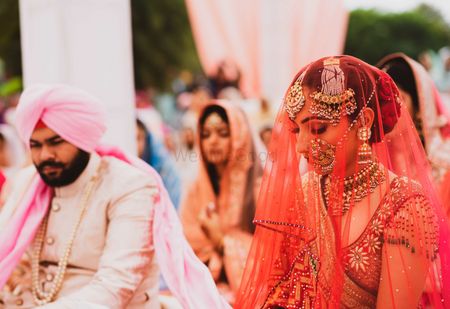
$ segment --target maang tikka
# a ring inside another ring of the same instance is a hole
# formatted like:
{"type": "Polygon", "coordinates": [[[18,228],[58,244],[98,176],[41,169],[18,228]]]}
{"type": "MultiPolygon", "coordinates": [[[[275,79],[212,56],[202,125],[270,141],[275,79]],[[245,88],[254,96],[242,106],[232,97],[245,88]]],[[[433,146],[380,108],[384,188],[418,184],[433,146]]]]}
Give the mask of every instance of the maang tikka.
{"type": "Polygon", "coordinates": [[[350,115],[355,111],[357,107],[354,90],[350,88],[345,89],[345,74],[340,65],[340,60],[337,58],[326,58],[323,63],[323,70],[321,76],[321,91],[315,91],[310,96],[314,101],[309,110],[311,114],[331,121],[332,125],[336,126],[344,115],[350,115]]]}

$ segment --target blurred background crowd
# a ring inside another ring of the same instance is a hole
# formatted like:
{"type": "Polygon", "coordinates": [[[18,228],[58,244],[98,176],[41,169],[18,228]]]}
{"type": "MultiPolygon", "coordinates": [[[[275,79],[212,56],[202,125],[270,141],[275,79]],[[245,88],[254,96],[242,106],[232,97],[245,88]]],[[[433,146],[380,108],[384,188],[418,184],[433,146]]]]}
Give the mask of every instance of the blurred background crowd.
{"type": "MultiPolygon", "coordinates": [[[[134,75],[139,126],[144,132],[137,135],[146,146],[156,149],[147,160],[169,160],[173,168],[178,172],[179,180],[171,180],[179,189],[174,200],[178,201],[183,187],[195,178],[195,166],[198,162],[195,150],[196,115],[204,104],[213,98],[228,99],[240,102],[241,106],[250,116],[251,128],[261,150],[269,144],[271,129],[280,100],[262,95],[258,96],[243,85],[243,71],[235,59],[223,59],[207,70],[201,64],[198,49],[195,43],[188,12],[194,9],[181,0],[164,1],[148,0],[132,0],[131,4],[134,75]]],[[[438,9],[427,4],[421,4],[411,10],[399,12],[388,12],[375,9],[355,9],[348,12],[343,53],[355,56],[374,65],[384,56],[394,52],[402,52],[420,62],[430,74],[446,104],[450,106],[450,26],[438,9]]],[[[25,156],[11,126],[14,122],[12,113],[22,89],[22,72],[19,13],[19,5],[17,0],[3,0],[0,5],[0,118],[0,167],[5,176],[24,162],[25,156]]],[[[262,151],[261,161],[265,157],[262,151]]]]}

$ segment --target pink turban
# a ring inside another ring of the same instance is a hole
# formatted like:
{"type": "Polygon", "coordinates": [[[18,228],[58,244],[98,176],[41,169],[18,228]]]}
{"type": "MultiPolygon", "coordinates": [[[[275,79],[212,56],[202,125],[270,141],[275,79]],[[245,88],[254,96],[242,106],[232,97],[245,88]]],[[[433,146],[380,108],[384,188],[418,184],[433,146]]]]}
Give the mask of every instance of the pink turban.
{"type": "Polygon", "coordinates": [[[28,87],[21,96],[16,112],[16,124],[20,137],[27,146],[38,121],[42,121],[46,126],[54,131],[64,139],[79,148],[87,152],[92,152],[98,145],[100,140],[106,129],[104,111],[100,103],[96,98],[85,92],[77,88],[65,85],[46,85],[42,84],[28,87]]]}

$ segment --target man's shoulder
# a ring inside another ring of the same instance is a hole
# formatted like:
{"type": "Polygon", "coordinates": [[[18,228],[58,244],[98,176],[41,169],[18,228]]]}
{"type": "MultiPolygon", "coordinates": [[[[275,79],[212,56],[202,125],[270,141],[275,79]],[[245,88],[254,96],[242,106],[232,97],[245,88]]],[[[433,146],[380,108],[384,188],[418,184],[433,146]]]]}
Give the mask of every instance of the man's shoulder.
{"type": "Polygon", "coordinates": [[[29,165],[24,167],[20,169],[14,174],[14,178],[29,178],[33,176],[33,175],[37,173],[36,167],[32,164],[29,165]]]}
{"type": "Polygon", "coordinates": [[[107,162],[106,176],[106,180],[108,183],[108,185],[119,188],[144,187],[149,187],[147,186],[156,187],[157,185],[157,180],[151,175],[126,162],[110,156],[102,158],[107,162]]]}
{"type": "Polygon", "coordinates": [[[32,178],[37,172],[36,167],[32,164],[22,168],[13,174],[7,181],[8,185],[10,185],[13,189],[17,185],[18,185],[22,188],[28,184],[29,184],[32,178]]]}

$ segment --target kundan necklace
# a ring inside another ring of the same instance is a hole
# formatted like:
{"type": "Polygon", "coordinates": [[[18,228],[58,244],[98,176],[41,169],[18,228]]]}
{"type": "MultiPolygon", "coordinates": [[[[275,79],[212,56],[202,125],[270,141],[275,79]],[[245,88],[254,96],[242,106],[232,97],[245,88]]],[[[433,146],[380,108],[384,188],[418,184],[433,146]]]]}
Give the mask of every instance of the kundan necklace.
{"type": "Polygon", "coordinates": [[[39,282],[39,263],[43,245],[48,223],[48,213],[45,217],[37,233],[31,262],[32,270],[32,292],[35,303],[40,306],[44,305],[54,300],[55,297],[61,288],[75,238],[79,227],[88,207],[89,198],[97,181],[100,177],[100,172],[104,165],[104,161],[101,161],[96,173],[88,182],[83,193],[80,204],[81,205],[78,219],[74,225],[71,235],[65,249],[64,253],[59,260],[56,275],[55,275],[49,292],[46,292],[41,289],[39,282]]]}
{"type": "Polygon", "coordinates": [[[384,171],[378,162],[374,161],[370,161],[366,166],[355,174],[344,178],[343,181],[337,178],[333,179],[330,175],[325,183],[324,190],[324,196],[327,207],[330,208],[330,213],[335,216],[344,215],[350,208],[350,206],[360,201],[370,193],[374,192],[375,188],[385,181],[386,177],[384,171]]]}

